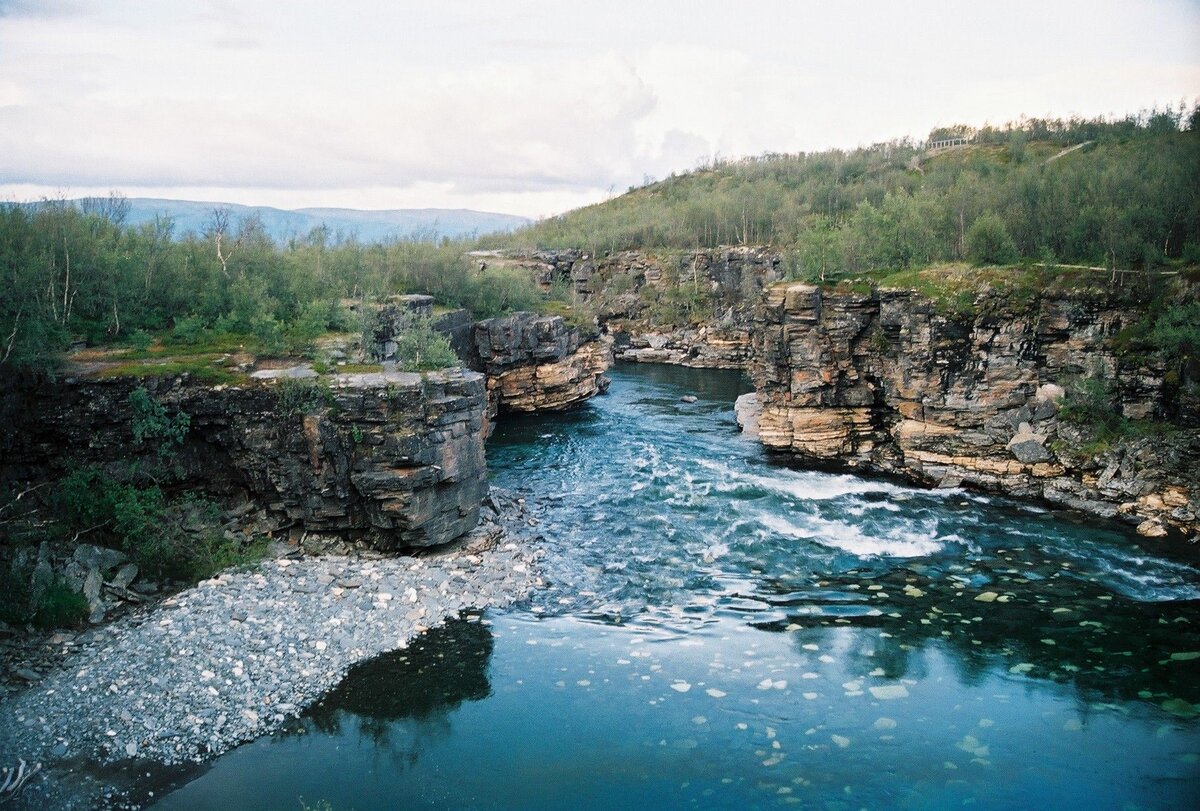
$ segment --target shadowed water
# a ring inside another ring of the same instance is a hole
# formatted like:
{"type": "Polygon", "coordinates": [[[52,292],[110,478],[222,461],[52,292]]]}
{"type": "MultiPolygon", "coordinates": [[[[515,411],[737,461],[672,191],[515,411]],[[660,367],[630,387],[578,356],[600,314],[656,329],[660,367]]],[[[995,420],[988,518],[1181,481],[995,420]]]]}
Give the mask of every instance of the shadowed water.
{"type": "Polygon", "coordinates": [[[536,520],[549,587],[520,609],[433,632],[420,644],[361,667],[288,733],[243,746],[159,804],[163,808],[289,808],[326,799],[336,808],[891,808],[1192,808],[1200,804],[1200,575],[1194,565],[1113,526],[960,490],[926,491],[886,481],[787,469],[738,435],[730,406],[745,385],[738,374],[659,367],[620,368],[609,395],[567,415],[503,420],[487,448],[495,484],[525,498],[536,520]]]}

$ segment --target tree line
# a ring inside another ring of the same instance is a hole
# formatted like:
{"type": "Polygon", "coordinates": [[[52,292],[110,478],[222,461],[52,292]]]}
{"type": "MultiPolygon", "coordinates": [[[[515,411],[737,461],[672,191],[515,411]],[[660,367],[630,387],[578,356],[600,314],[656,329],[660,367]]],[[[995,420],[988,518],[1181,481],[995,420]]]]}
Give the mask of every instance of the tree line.
{"type": "Polygon", "coordinates": [[[80,206],[49,200],[36,206],[0,205],[0,369],[47,367],[75,340],[96,344],[148,341],[150,335],[169,331],[169,338],[187,344],[215,336],[240,336],[266,353],[289,351],[327,330],[357,329],[347,305],[405,291],[433,294],[443,305],[468,307],[481,316],[538,305],[542,295],[530,278],[504,270],[480,271],[463,256],[473,245],[466,241],[425,237],[364,244],[351,237],[332,239],[327,229],[318,228],[283,245],[274,244],[254,217],[233,223],[227,212],[217,208],[204,232],[176,236],[172,221],[162,219],[134,227],[126,226],[121,198],[80,206]]]}

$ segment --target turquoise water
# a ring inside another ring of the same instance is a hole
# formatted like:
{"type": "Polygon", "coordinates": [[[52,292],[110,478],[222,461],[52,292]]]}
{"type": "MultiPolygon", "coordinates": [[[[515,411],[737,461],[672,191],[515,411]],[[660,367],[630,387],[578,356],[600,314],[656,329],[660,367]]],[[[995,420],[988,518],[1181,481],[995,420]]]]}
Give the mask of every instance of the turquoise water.
{"type": "Polygon", "coordinates": [[[620,368],[609,395],[566,415],[502,421],[487,450],[495,484],[525,498],[537,522],[549,587],[517,610],[454,622],[411,647],[362,666],[289,731],[239,747],[157,804],[161,808],[294,808],[327,800],[335,809],[436,808],[541,809],[680,808],[1182,808],[1200,807],[1200,657],[1200,582],[1195,564],[1146,546],[1125,530],[963,491],[925,491],[885,481],[794,470],[775,464],[737,433],[730,406],[745,385],[738,374],[659,367],[620,368]]]}

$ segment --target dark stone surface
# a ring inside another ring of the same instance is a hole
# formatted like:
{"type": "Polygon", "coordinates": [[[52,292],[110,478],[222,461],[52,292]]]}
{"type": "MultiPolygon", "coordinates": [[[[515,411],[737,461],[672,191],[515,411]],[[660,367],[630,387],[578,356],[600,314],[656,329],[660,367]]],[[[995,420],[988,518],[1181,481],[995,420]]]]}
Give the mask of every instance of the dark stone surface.
{"type": "Polygon", "coordinates": [[[182,411],[190,415],[190,427],[177,459],[180,476],[171,486],[180,490],[196,488],[238,504],[249,498],[266,505],[281,522],[312,531],[366,538],[382,549],[445,543],[474,528],[487,487],[484,451],[486,390],[483,375],[455,370],[420,375],[400,373],[336,376],[308,413],[293,413],[282,406],[280,381],[247,381],[243,385],[213,386],[195,383],[184,377],[66,381],[9,386],[0,397],[0,411],[5,427],[0,443],[0,485],[54,479],[83,464],[106,466],[140,458],[153,462],[153,448],[136,446],[131,431],[130,392],[142,385],[172,414],[182,411]]]}

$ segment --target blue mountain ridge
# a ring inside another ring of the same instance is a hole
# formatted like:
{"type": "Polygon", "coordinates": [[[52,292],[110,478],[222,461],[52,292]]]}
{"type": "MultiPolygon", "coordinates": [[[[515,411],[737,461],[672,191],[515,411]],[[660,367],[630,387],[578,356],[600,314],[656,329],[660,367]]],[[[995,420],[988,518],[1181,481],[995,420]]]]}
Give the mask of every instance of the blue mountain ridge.
{"type": "MultiPolygon", "coordinates": [[[[169,218],[174,224],[173,234],[179,238],[189,233],[202,234],[211,223],[214,210],[227,209],[232,228],[249,216],[258,216],[266,232],[277,244],[286,244],[290,239],[305,236],[314,228],[326,226],[331,241],[353,237],[366,243],[417,237],[427,238],[458,237],[513,230],[532,222],[528,218],[507,214],[460,209],[424,208],[420,209],[370,210],[339,208],[307,208],[288,210],[265,206],[250,206],[226,203],[146,198],[127,198],[129,209],[124,224],[135,226],[152,221],[157,217],[169,218]]],[[[84,207],[94,200],[102,205],[107,201],[103,198],[82,198],[65,202],[84,207]]],[[[23,204],[35,206],[43,203],[23,204]]]]}

